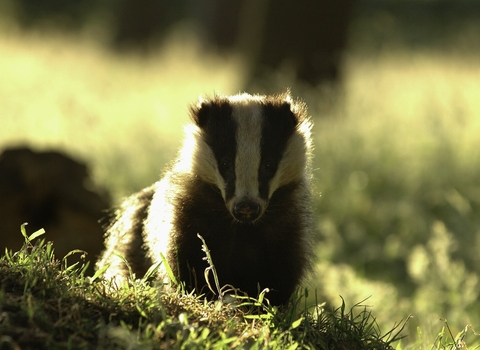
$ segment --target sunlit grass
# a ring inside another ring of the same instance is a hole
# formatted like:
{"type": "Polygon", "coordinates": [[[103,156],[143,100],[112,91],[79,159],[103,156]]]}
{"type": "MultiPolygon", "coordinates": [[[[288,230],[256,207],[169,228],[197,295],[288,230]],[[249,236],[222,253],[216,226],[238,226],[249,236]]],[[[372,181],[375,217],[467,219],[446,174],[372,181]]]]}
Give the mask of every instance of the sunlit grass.
{"type": "Polygon", "coordinates": [[[7,251],[0,258],[0,276],[1,280],[0,303],[2,314],[0,346],[14,349],[25,348],[85,349],[90,348],[113,349],[211,349],[251,348],[256,349],[325,349],[392,350],[391,344],[397,342],[402,325],[383,333],[369,310],[359,303],[348,309],[343,301],[337,309],[329,311],[320,306],[304,311],[299,309],[304,302],[304,295],[297,293],[288,306],[283,308],[271,307],[264,299],[264,293],[257,299],[241,297],[228,303],[219,300],[210,302],[184,291],[181,286],[169,288],[147,282],[155,272],[155,268],[149,270],[143,278],[138,279],[132,278],[120,284],[102,279],[102,269],[89,278],[84,275],[86,267],[81,264],[68,265],[65,257],[62,261],[55,260],[54,244],[37,238],[45,232],[41,230],[28,235],[23,224],[21,230],[25,240],[24,246],[17,252],[7,251]]]}
{"type": "Polygon", "coordinates": [[[422,329],[435,329],[441,324],[440,317],[447,318],[454,329],[459,330],[468,324],[479,325],[478,310],[480,229],[477,222],[480,209],[480,91],[480,65],[469,56],[461,57],[453,55],[396,50],[371,56],[353,55],[347,59],[344,94],[330,114],[316,120],[316,138],[317,186],[323,197],[319,201],[319,221],[322,240],[318,247],[318,257],[326,259],[318,265],[317,284],[332,301],[340,294],[349,302],[372,295],[368,301],[377,311],[376,316],[381,324],[398,320],[409,313],[416,315],[410,325],[422,324],[422,329]],[[340,292],[344,285],[352,286],[340,292]]]}

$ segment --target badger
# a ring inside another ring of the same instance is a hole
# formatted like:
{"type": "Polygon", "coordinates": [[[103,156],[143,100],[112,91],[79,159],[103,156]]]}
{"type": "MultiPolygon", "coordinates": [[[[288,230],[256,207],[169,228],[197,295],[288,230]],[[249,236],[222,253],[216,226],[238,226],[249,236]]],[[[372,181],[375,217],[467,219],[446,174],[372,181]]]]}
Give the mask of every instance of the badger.
{"type": "Polygon", "coordinates": [[[281,94],[263,96],[243,94],[202,99],[190,108],[191,124],[185,128],[186,136],[178,157],[160,181],[126,199],[118,210],[106,233],[105,250],[97,263],[97,270],[109,264],[104,274],[106,278],[126,278],[130,271],[139,276],[144,274],[152,264],[159,264],[158,279],[168,278],[165,260],[176,279],[183,282],[188,289],[203,293],[208,292],[205,271],[209,266],[198,235],[202,236],[210,253],[220,284],[232,286],[250,296],[256,297],[261,290],[268,288],[269,292],[265,297],[274,305],[285,304],[309,271],[312,258],[312,240],[313,224],[311,204],[311,122],[305,103],[292,100],[289,91],[281,94]]]}

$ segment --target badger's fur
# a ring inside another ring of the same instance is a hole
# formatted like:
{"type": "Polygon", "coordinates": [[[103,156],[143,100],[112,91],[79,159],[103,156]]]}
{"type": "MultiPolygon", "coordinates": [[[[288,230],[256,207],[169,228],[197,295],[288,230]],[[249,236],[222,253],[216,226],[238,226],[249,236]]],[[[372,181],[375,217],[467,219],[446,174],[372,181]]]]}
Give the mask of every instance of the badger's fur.
{"type": "MultiPolygon", "coordinates": [[[[283,304],[287,301],[309,267],[312,255],[311,241],[312,223],[310,183],[311,125],[304,103],[294,101],[286,94],[263,96],[243,94],[229,97],[218,96],[203,100],[191,108],[192,124],[186,127],[186,138],[177,160],[160,181],[127,199],[117,212],[117,217],[107,230],[106,249],[97,264],[97,268],[110,264],[106,272],[106,278],[121,278],[126,276],[128,270],[117,254],[126,258],[137,277],[141,277],[153,263],[161,263],[161,253],[165,256],[176,278],[186,283],[188,288],[207,292],[204,272],[208,265],[197,234],[203,236],[210,251],[221,285],[229,284],[252,296],[257,296],[259,290],[269,288],[268,298],[272,304],[283,304]]],[[[166,270],[160,268],[159,279],[166,278],[166,270]]]]}

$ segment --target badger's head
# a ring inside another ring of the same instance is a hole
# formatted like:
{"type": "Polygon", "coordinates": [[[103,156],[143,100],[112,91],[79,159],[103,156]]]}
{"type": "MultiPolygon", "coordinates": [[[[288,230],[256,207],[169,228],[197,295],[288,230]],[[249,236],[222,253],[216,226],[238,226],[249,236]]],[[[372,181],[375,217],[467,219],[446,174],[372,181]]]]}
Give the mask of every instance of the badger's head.
{"type": "Polygon", "coordinates": [[[307,174],[306,169],[309,165],[310,143],[310,132],[311,124],[307,116],[304,104],[293,102],[288,93],[282,95],[262,96],[253,96],[245,94],[228,97],[217,96],[211,99],[202,100],[195,106],[191,108],[191,117],[194,123],[188,127],[186,140],[183,150],[184,154],[179,158],[183,161],[188,158],[188,170],[205,181],[218,187],[225,202],[226,207],[234,219],[240,222],[248,223],[260,219],[268,207],[269,201],[275,191],[283,186],[305,180],[307,174]]]}

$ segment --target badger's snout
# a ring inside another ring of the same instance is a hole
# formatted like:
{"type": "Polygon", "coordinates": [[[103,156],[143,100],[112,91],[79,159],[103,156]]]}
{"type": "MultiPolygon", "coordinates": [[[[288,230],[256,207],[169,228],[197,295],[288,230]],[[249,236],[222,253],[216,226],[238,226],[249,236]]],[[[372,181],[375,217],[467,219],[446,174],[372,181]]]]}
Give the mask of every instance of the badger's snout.
{"type": "Polygon", "coordinates": [[[244,222],[251,222],[259,218],[261,211],[260,205],[252,201],[241,201],[233,206],[233,216],[238,220],[244,222]]]}

